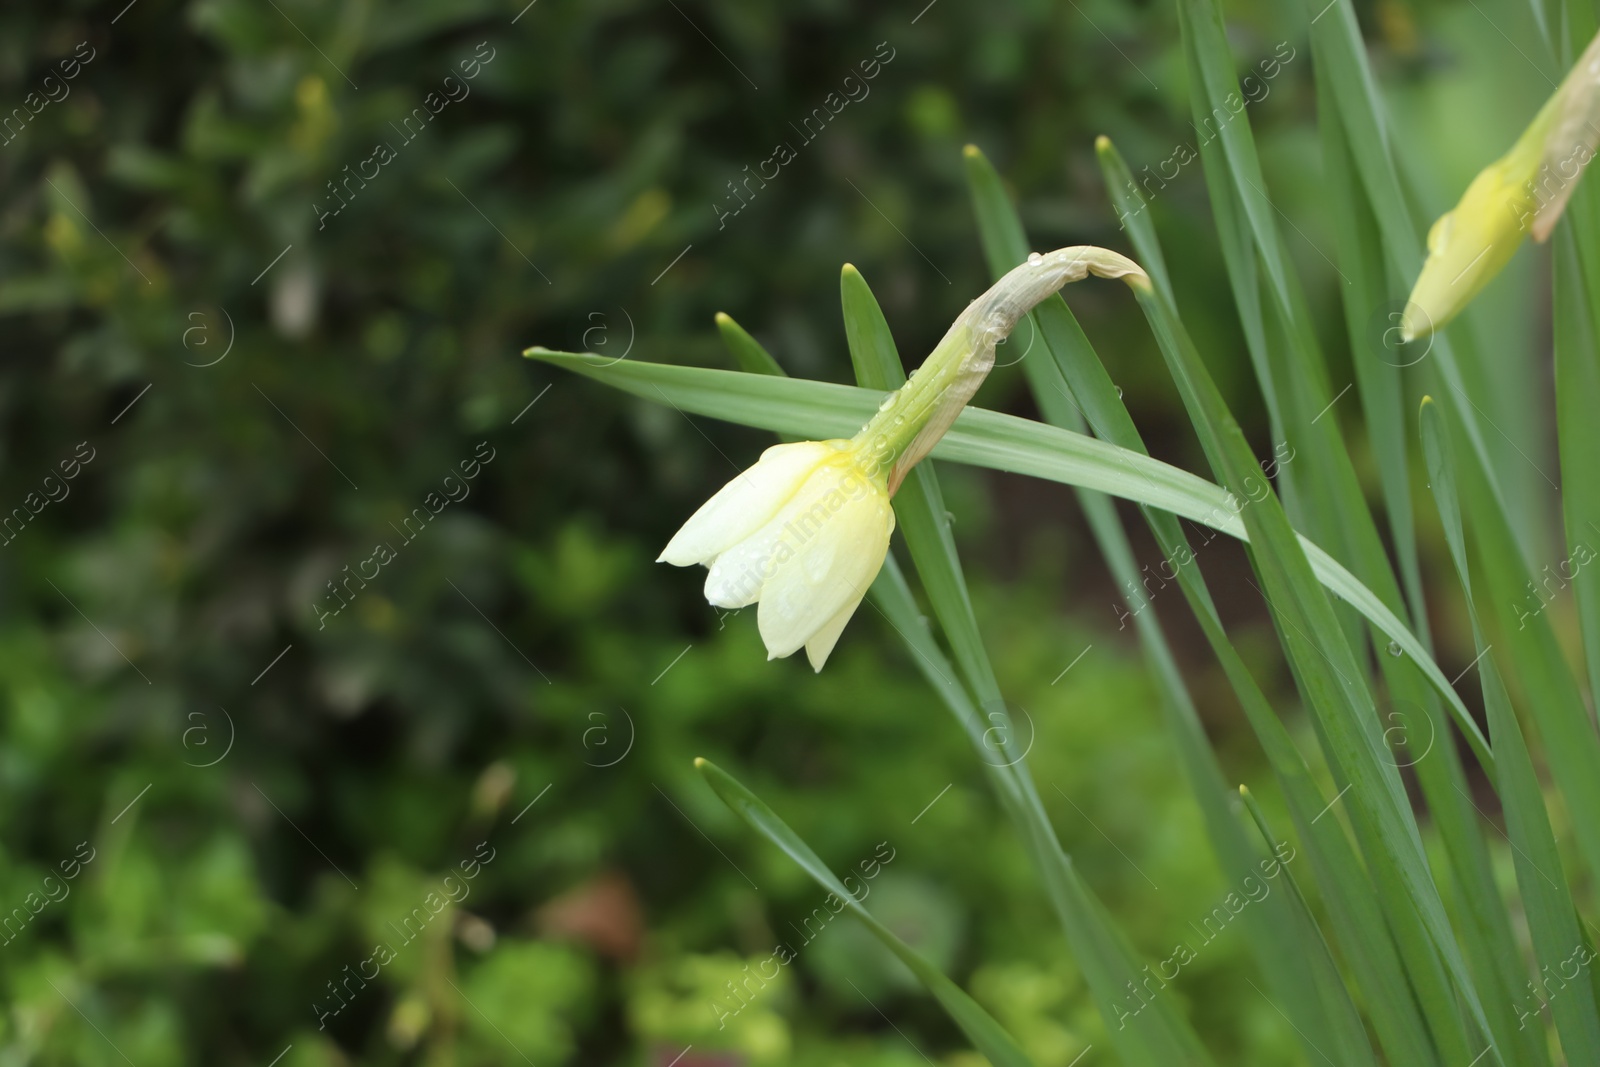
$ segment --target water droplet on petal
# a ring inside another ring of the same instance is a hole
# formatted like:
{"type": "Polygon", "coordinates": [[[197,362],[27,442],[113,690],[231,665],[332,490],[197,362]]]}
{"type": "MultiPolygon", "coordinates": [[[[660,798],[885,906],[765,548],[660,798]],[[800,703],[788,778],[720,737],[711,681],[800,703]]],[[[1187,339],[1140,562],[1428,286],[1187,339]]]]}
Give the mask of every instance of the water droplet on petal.
{"type": "Polygon", "coordinates": [[[1400,657],[1402,654],[1402,649],[1398,642],[1392,641],[1387,646],[1388,653],[1393,657],[1400,657]]]}
{"type": "Polygon", "coordinates": [[[812,547],[799,553],[797,557],[807,580],[813,585],[819,585],[828,579],[833,569],[835,554],[834,546],[829,545],[812,547]]]}
{"type": "Polygon", "coordinates": [[[1037,263],[1042,260],[1043,257],[1041,253],[1033,252],[1028,257],[1028,261],[1030,264],[1037,263]]]}
{"type": "Polygon", "coordinates": [[[886,411],[895,405],[900,394],[896,392],[890,394],[882,401],[878,410],[881,412],[886,411]]]}

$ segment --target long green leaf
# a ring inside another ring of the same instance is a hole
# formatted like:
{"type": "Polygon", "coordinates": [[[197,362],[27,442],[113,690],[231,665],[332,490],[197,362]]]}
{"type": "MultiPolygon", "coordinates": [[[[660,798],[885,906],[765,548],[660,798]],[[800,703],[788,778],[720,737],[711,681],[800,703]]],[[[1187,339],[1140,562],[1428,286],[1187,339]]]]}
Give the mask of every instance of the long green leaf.
{"type": "MultiPolygon", "coordinates": [[[[1451,417],[1452,437],[1461,443],[1463,492],[1460,498],[1478,538],[1488,587],[1484,601],[1491,606],[1510,652],[1505,661],[1529,696],[1529,708],[1544,740],[1554,781],[1574,812],[1600,812],[1600,743],[1584,700],[1546,617],[1528,597],[1534,572],[1525,542],[1519,538],[1488,447],[1488,434],[1467,388],[1449,336],[1436,336],[1419,369],[1437,376],[1440,401],[1451,417]]],[[[1330,8],[1320,0],[1305,0],[1304,10],[1317,18],[1310,24],[1315,63],[1331,72],[1335,106],[1345,127],[1355,166],[1370,202],[1391,264],[1400,276],[1409,277],[1422,261],[1422,242],[1397,169],[1389,126],[1350,0],[1335,0],[1330,8]]],[[[1600,874],[1600,818],[1575,818],[1573,829],[1592,877],[1600,874]]],[[[1600,306],[1600,264],[1584,266],[1591,307],[1600,306]]],[[[1564,469],[1586,470],[1591,457],[1564,455],[1564,469]]],[[[1579,25],[1593,26],[1593,12],[1586,12],[1579,25]]],[[[1574,194],[1574,202],[1587,195],[1584,182],[1574,194]]]]}
{"type": "MultiPolygon", "coordinates": [[[[1307,847],[1319,883],[1325,888],[1334,923],[1361,983],[1381,1041],[1395,1063],[1422,1064],[1437,1063],[1429,1036],[1419,1016],[1387,922],[1375,903],[1384,895],[1357,872],[1360,868],[1346,839],[1333,821],[1320,821],[1328,807],[1317,801],[1301,760],[1252,679],[1243,668],[1214,618],[1214,606],[1191,596],[1198,617],[1231,680],[1284,789],[1291,813],[1307,847]]],[[[1127,171],[1108,139],[1100,138],[1096,147],[1121,218],[1127,220],[1140,259],[1159,262],[1160,246],[1149,218],[1134,209],[1124,175],[1127,171]]]]}
{"type": "MultiPolygon", "coordinates": [[[[1294,911],[1289,897],[1267,896],[1244,925],[1250,943],[1309,1058],[1326,1046],[1337,1050],[1346,1064],[1373,1063],[1371,1047],[1319,933],[1294,911]],[[1305,965],[1308,957],[1318,961],[1311,971],[1305,965]]],[[[1261,851],[1248,841],[1232,810],[1233,800],[1153,607],[1143,597],[1125,603],[1164,695],[1161,707],[1223,871],[1231,884],[1249,884],[1262,860],[1261,851]]],[[[1044,341],[1044,352],[1022,362],[1036,400],[1048,421],[1079,433],[1087,420],[1101,437],[1140,453],[1146,451],[1108,374],[1060,294],[1039,305],[1032,314],[1036,337],[1044,341]]],[[[997,278],[1029,255],[1025,234],[993,168],[973,145],[965,150],[968,181],[991,274],[997,278]]],[[[1120,588],[1141,589],[1141,575],[1125,533],[1106,496],[1078,490],[1092,530],[1120,588]]],[[[1220,622],[1177,519],[1169,514],[1145,508],[1145,515],[1186,590],[1202,600],[1196,608],[1218,624],[1206,632],[1220,634],[1220,622]]]]}
{"type": "MultiPolygon", "coordinates": [[[[1017,806],[1013,814],[1025,830],[1030,853],[1039,868],[1073,954],[1088,981],[1114,1043],[1125,1060],[1154,1067],[1177,1062],[1201,1064],[1209,1061],[1196,1035],[1166,997],[1149,1002],[1150,1011],[1126,1012],[1126,988],[1142,979],[1140,963],[1111,916],[1080,879],[1054,833],[1029,772],[978,627],[932,461],[916,466],[896,494],[894,505],[901,530],[936,617],[949,640],[970,690],[1001,728],[1001,752],[979,752],[981,761],[993,769],[995,756],[1003,756],[1003,771],[1014,783],[1017,806]]],[[[860,273],[847,264],[841,275],[841,295],[847,339],[859,383],[874,390],[892,390],[904,382],[904,371],[882,310],[860,273]]]]}
{"type": "MultiPolygon", "coordinates": [[[[1500,795],[1536,958],[1545,972],[1555,969],[1562,984],[1549,1001],[1568,1063],[1600,1063],[1600,1015],[1597,1011],[1590,951],[1569,889],[1534,767],[1508,694],[1483,635],[1472,596],[1465,541],[1445,428],[1434,404],[1426,397],[1422,406],[1421,431],[1432,489],[1466,601],[1480,660],[1479,670],[1490,728],[1502,761],[1500,795]],[[1570,963],[1575,973],[1565,973],[1570,963]]],[[[1542,1001],[1525,1004],[1524,1015],[1538,1016],[1542,1001]]]]}
{"type": "MultiPolygon", "coordinates": [[[[1489,1032],[1479,998],[1466,968],[1426,863],[1419,832],[1396,767],[1388,759],[1362,669],[1349,646],[1276,497],[1269,492],[1242,512],[1250,533],[1251,556],[1297,681],[1314,713],[1324,746],[1333,756],[1337,773],[1348,780],[1351,800],[1347,806],[1381,893],[1389,883],[1401,892],[1452,981],[1480,1031],[1489,1032]]],[[[1235,493],[1245,492],[1246,479],[1258,469],[1244,437],[1169,304],[1152,290],[1136,290],[1211,460],[1235,493]]],[[[1397,940],[1404,946],[1411,929],[1395,929],[1397,940]]],[[[1429,1010],[1430,1025],[1441,1017],[1429,1010]]]]}
{"type": "Polygon", "coordinates": [[[721,800],[751,828],[779,848],[863,923],[870,932],[905,965],[933,995],[977,1049],[996,1067],[1032,1067],[1032,1062],[1009,1035],[975,1000],[872,916],[818,856],[815,852],[752,792],[727,773],[703,758],[694,760],[697,769],[721,800]]]}
{"type": "MultiPolygon", "coordinates": [[[[1088,488],[1174,513],[1241,539],[1248,538],[1238,497],[1194,475],[1151,458],[1086,436],[999,413],[968,407],[935,449],[932,457],[1017,473],[1088,488]]],[[[819,440],[852,435],[877,409],[882,393],[843,385],[629,360],[615,361],[585,353],[563,353],[535,347],[526,355],[573,371],[622,390],[687,411],[745,425],[819,440]]],[[[1318,578],[1327,588],[1366,617],[1421,668],[1449,704],[1481,763],[1493,767],[1488,745],[1464,704],[1413,633],[1382,601],[1321,548],[1302,538],[1303,548],[1318,578]]]]}
{"type": "MultiPolygon", "coordinates": [[[[1340,270],[1346,283],[1341,289],[1357,384],[1384,496],[1391,535],[1420,637],[1427,642],[1426,616],[1415,540],[1400,364],[1409,359],[1384,342],[1395,335],[1391,321],[1382,319],[1389,292],[1404,285],[1393,279],[1366,193],[1355,174],[1329,74],[1320,64],[1316,68],[1325,173],[1338,242],[1340,270]]],[[[1542,1067],[1549,1062],[1547,1050],[1515,1017],[1516,983],[1509,979],[1521,966],[1505,905],[1495,881],[1481,823],[1466,789],[1467,779],[1447,724],[1426,685],[1409,670],[1397,670],[1392,660],[1380,659],[1390,684],[1390,720],[1420,740],[1426,727],[1423,755],[1408,749],[1440,838],[1444,842],[1457,889],[1457,927],[1497,1044],[1511,1063],[1542,1067]]]]}

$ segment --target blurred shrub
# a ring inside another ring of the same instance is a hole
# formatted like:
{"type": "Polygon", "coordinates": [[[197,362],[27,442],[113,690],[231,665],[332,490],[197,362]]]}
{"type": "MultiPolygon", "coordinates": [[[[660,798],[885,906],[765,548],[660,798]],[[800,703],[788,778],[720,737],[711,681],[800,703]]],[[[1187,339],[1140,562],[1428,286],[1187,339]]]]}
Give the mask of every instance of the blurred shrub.
{"type": "MultiPolygon", "coordinates": [[[[18,506],[85,441],[96,459],[0,553],[0,909],[16,908],[83,841],[98,851],[71,888],[4,944],[0,1063],[179,1065],[313,1063],[669,1062],[688,1043],[760,1063],[909,1065],[960,1046],[948,1026],[841,922],[724,1032],[706,1002],[818,902],[788,863],[752,844],[688,771],[698,753],[736,765],[827,858],[846,865],[887,839],[899,854],[879,893],[887,918],[964,980],[974,959],[1001,960],[973,983],[1047,1064],[1099,1038],[1028,872],[936,701],[876,618],[858,618],[825,675],[763,659],[749,614],[720,618],[701,604],[695,576],[648,562],[694,504],[767,441],[550,376],[515,357],[533,341],[618,355],[720,363],[710,315],[726,309],[771,344],[794,374],[845,377],[834,277],[847,258],[867,271],[913,361],[984,281],[957,167],[961,142],[978,139],[1016,180],[1031,227],[1066,242],[1119,243],[1087,156],[1093,134],[1111,128],[1134,158],[1160,158],[1178,130],[1169,12],[1104,2],[863,11],[827,0],[777,4],[338,3],[144,0],[124,10],[72,0],[0,11],[0,69],[12,105],[82,41],[97,51],[66,96],[0,149],[0,308],[11,357],[0,377],[0,504],[18,506]],[[856,102],[724,226],[714,205],[883,41],[895,55],[856,102]],[[475,60],[469,90],[408,138],[405,119],[475,60]],[[494,852],[460,901],[426,903],[483,842],[494,852]],[[420,906],[434,917],[401,945],[403,918],[420,906]]],[[[1045,573],[1012,523],[1004,484],[951,478],[962,540],[984,535],[994,570],[1015,579],[982,605],[1009,691],[1037,725],[1034,766],[1067,842],[1149,952],[1162,950],[1213,881],[1148,706],[1151,694],[1094,600],[1084,624],[1026,586],[1045,573]],[[1057,684],[1048,681],[1089,643],[1096,649],[1057,684]],[[1156,894],[1117,851],[1170,887],[1156,894]]],[[[1086,547],[1066,509],[1035,501],[1025,517],[1054,529],[1049,577],[1086,547]]],[[[1228,946],[1181,986],[1204,1027],[1206,999],[1230,996],[1228,946]]],[[[1119,352],[1132,336],[1086,293],[1082,318],[1119,352]]],[[[1261,1064],[1288,1047],[1272,1021],[1237,1040],[1261,1064]]],[[[1174,268],[1202,277],[1216,252],[1196,241],[1174,268]]],[[[1128,357],[1122,381],[1134,393],[1156,364],[1128,357]]],[[[1196,184],[1160,207],[1179,216],[1200,199],[1196,184]]],[[[1000,371],[986,396],[1006,404],[1016,373],[1000,371]]]]}

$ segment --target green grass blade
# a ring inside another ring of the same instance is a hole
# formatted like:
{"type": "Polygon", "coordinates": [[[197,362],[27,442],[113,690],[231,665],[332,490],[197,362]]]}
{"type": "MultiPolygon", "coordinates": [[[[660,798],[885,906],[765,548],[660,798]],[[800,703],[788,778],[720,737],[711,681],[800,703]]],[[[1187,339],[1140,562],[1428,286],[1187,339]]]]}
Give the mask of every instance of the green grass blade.
{"type": "MultiPolygon", "coordinates": [[[[1239,498],[1194,475],[1141,454],[1051,426],[982,409],[967,408],[933,451],[933,457],[1084,487],[1165,510],[1243,539],[1249,534],[1239,515],[1239,498]]],[[[585,353],[563,353],[535,347],[526,354],[631,393],[690,412],[749,426],[818,439],[852,435],[877,408],[882,393],[836,384],[629,360],[615,361],[585,353]]],[[[1372,622],[1418,664],[1446,701],[1484,766],[1493,767],[1487,744],[1462,701],[1414,634],[1380,599],[1317,545],[1302,539],[1302,545],[1320,582],[1372,622]]]]}
{"type": "Polygon", "coordinates": [[[718,312],[715,319],[719,334],[740,368],[747,373],[786,376],[786,373],[769,352],[727,314],[718,312]]]}
{"type": "MultiPolygon", "coordinates": [[[[1569,562],[1584,556],[1593,558],[1600,543],[1600,479],[1593,477],[1593,465],[1600,449],[1600,362],[1596,358],[1596,311],[1600,309],[1600,245],[1591,226],[1580,228],[1581,222],[1600,218],[1592,194],[1600,191],[1591,186],[1576,190],[1568,208],[1578,213],[1563,220],[1554,235],[1554,366],[1559,458],[1562,484],[1561,500],[1569,562]]],[[[1576,602],[1591,694],[1600,684],[1600,566],[1579,566],[1571,581],[1576,602]]]]}
{"type": "MultiPolygon", "coordinates": [[[[1509,518],[1505,495],[1497,481],[1480,416],[1467,391],[1448,336],[1435,336],[1427,359],[1418,367],[1438,376],[1440,403],[1449,411],[1452,436],[1463,442],[1462,503],[1476,533],[1488,588],[1484,600],[1491,606],[1510,652],[1504,659],[1529,697],[1529,709],[1544,741],[1554,782],[1573,811],[1600,812],[1600,743],[1581,693],[1546,617],[1528,597],[1533,568],[1509,518]]],[[[1346,128],[1355,166],[1371,204],[1392,265],[1399,276],[1409,278],[1422,261],[1422,244],[1396,168],[1383,109],[1352,6],[1347,0],[1338,1],[1310,26],[1315,62],[1329,71],[1334,103],[1346,128]]],[[[1573,819],[1573,830],[1591,876],[1600,875],[1600,819],[1573,819]]],[[[1592,306],[1600,295],[1600,272],[1585,270],[1592,306]]],[[[1315,16],[1324,5],[1321,0],[1307,0],[1304,10],[1315,16]]],[[[1593,183],[1580,185],[1573,199],[1593,194],[1593,183]]],[[[1594,13],[1581,11],[1582,25],[1593,26],[1594,13]]]]}
{"type": "MultiPolygon", "coordinates": [[[[980,635],[933,465],[927,462],[914,467],[894,499],[898,525],[914,558],[917,570],[961,671],[977,700],[984,705],[1002,705],[1000,689],[980,635]]],[[[841,301],[848,345],[858,383],[870,390],[889,393],[905,382],[905,373],[885,317],[864,278],[852,265],[846,265],[841,272],[841,301]]],[[[1009,738],[1014,732],[1006,728],[1001,735],[1009,738]]]]}
{"type": "MultiPolygon", "coordinates": [[[[1319,109],[1329,205],[1339,241],[1339,262],[1347,283],[1341,293],[1359,392],[1409,604],[1420,633],[1426,617],[1415,538],[1400,364],[1408,358],[1392,351],[1380,334],[1389,291],[1404,284],[1391,281],[1376,222],[1349,157],[1350,150],[1326,71],[1317,67],[1318,98],[1329,102],[1319,109]]],[[[1520,962],[1505,905],[1494,878],[1482,825],[1467,793],[1465,772],[1437,703],[1412,672],[1395,670],[1393,660],[1382,660],[1390,686],[1391,720],[1419,738],[1427,727],[1426,756],[1408,748],[1439,836],[1445,844],[1457,889],[1457,927],[1495,1039],[1511,1062],[1539,1067],[1549,1063],[1546,1049],[1518,1024],[1512,1006],[1518,992],[1509,977],[1520,971],[1520,962]]]]}
{"type": "MultiPolygon", "coordinates": [[[[1346,329],[1351,341],[1351,360],[1374,462],[1377,468],[1392,542],[1396,552],[1413,628],[1427,641],[1427,618],[1415,532],[1400,356],[1390,356],[1381,343],[1385,335],[1374,336],[1374,323],[1380,323],[1392,288],[1377,223],[1353,168],[1345,130],[1336,107],[1329,104],[1318,109],[1329,208],[1338,240],[1338,259],[1347,284],[1341,292],[1346,329]]],[[[1333,93],[1326,72],[1317,67],[1318,99],[1331,100],[1333,93]]]]}
{"type": "MultiPolygon", "coordinates": [[[[1208,1063],[1197,1036],[1168,999],[1157,997],[1147,1005],[1152,1010],[1118,1014],[1128,987],[1142,978],[1140,962],[1110,915],[1077,876],[1069,858],[1061,850],[1023,758],[1025,753],[1013,750],[1017,733],[1003,722],[1002,750],[1018,803],[1012,814],[1025,834],[1035,863],[1039,867],[1074,957],[1088,980],[1113,1041],[1124,1058],[1138,1064],[1208,1063]]],[[[1006,717],[1002,695],[977,624],[933,464],[926,461],[912,470],[893,500],[898,523],[928,597],[970,689],[990,716],[1006,717]]],[[[904,380],[903,368],[881,308],[858,270],[848,264],[841,273],[841,295],[847,339],[859,383],[877,391],[897,388],[904,380]]],[[[993,769],[993,753],[979,749],[980,760],[993,769]]]]}
{"type": "MultiPolygon", "coordinates": [[[[1570,892],[1533,764],[1507,692],[1484,637],[1473,601],[1464,535],[1446,431],[1434,404],[1426,398],[1422,406],[1421,431],[1432,489],[1466,601],[1480,660],[1480,676],[1492,735],[1501,758],[1500,796],[1536,959],[1543,970],[1556,969],[1562,983],[1561,996],[1552,995],[1549,1003],[1568,1063],[1600,1063],[1600,1021],[1587,943],[1570,892]],[[1576,973],[1569,976],[1566,969],[1571,964],[1576,973]]],[[[1540,1001],[1523,1004],[1528,1014],[1538,1017],[1540,1001]]]]}
{"type": "MultiPolygon", "coordinates": [[[[1369,1043],[1342,983],[1316,984],[1334,969],[1319,933],[1309,944],[1304,938],[1306,927],[1286,898],[1269,896],[1245,927],[1255,954],[1309,1058],[1324,1046],[1338,1048],[1345,1063],[1374,1063],[1369,1043]],[[1334,1006],[1338,1027],[1329,1018],[1324,996],[1342,1001],[1334,1006]],[[1311,972],[1304,962],[1320,952],[1323,969],[1311,972]]],[[[1143,445],[1111,381],[1064,300],[1056,294],[1033,311],[1035,333],[1046,349],[1022,363],[1037,402],[1049,421],[1068,430],[1081,431],[1086,418],[1101,436],[1142,453],[1143,445]]],[[[1261,851],[1249,842],[1232,811],[1233,800],[1153,608],[1130,601],[1127,605],[1165,698],[1160,704],[1191,787],[1198,800],[1215,854],[1230,884],[1248,884],[1262,862],[1261,851]]],[[[997,278],[1025,259],[1030,251],[1024,232],[993,168],[973,145],[964,151],[968,181],[991,274],[997,278]]],[[[1140,575],[1131,546],[1106,496],[1079,491],[1091,528],[1120,588],[1139,589],[1140,575]]],[[[1176,520],[1165,513],[1147,512],[1147,517],[1166,534],[1162,546],[1199,585],[1209,609],[1210,603],[1176,520]]]]}
{"type": "MultiPolygon", "coordinates": [[[[1305,962],[1318,986],[1339,1000],[1334,1004],[1341,1016],[1341,1025],[1335,1033],[1340,1043],[1333,1053],[1335,1063],[1370,1062],[1372,1054],[1354,1007],[1345,993],[1344,976],[1340,973],[1329,946],[1293,871],[1286,862],[1282,873],[1288,886],[1287,905],[1300,932],[1297,941],[1318,946],[1320,951],[1306,952],[1305,962]]],[[[1433,1060],[1432,1051],[1423,1044],[1425,1034],[1420,1016],[1406,996],[1398,958],[1392,956],[1390,974],[1398,996],[1408,1002],[1411,1036],[1418,1044],[1415,1049],[1391,1051],[1392,1062],[1422,1063],[1433,1060]]],[[[1259,803],[1247,786],[1241,785],[1238,790],[1244,806],[1265,843],[1270,846],[1280,840],[1267,821],[1259,803]]],[[[1363,983],[1362,987],[1374,998],[1373,1006],[1390,1016],[1397,1015],[1394,1004],[1378,1004],[1380,986],[1363,983]]],[[[1337,883],[1331,880],[1320,883],[1329,888],[1336,888],[1337,883]]],[[[1358,964],[1356,973],[1361,974],[1363,964],[1358,964]]],[[[1385,1019],[1392,1026],[1392,1018],[1385,1019]]]]}
{"type": "MultiPolygon", "coordinates": [[[[1420,1065],[1437,1062],[1382,915],[1375,906],[1375,893],[1337,823],[1318,820],[1331,802],[1319,796],[1301,757],[1224,633],[1208,595],[1187,577],[1188,567],[1179,570],[1179,581],[1270,759],[1316,871],[1318,884],[1328,887],[1328,901],[1333,920],[1367,997],[1376,1030],[1394,1062],[1420,1065]]],[[[1159,265],[1163,258],[1149,218],[1130,199],[1137,195],[1119,158],[1104,137],[1097,143],[1108,184],[1119,198],[1119,216],[1127,225],[1142,262],[1159,265]]],[[[1184,559],[1189,554],[1180,531],[1162,541],[1169,558],[1184,559]]],[[[1090,418],[1096,425],[1115,425],[1114,406],[1108,401],[1101,416],[1090,403],[1090,418]]],[[[1086,402],[1101,391],[1084,388],[1086,402]]],[[[1160,524],[1154,525],[1158,538],[1164,537],[1160,524]]],[[[1122,416],[1131,433],[1131,421],[1122,416]]]]}
{"type": "MultiPolygon", "coordinates": [[[[1147,507],[1146,514],[1167,558],[1179,562],[1178,581],[1250,720],[1277,775],[1320,884],[1326,888],[1331,916],[1362,988],[1367,991],[1375,1027],[1393,1062],[1419,1066],[1436,1063],[1426,1032],[1371,885],[1336,820],[1320,818],[1335,801],[1321,795],[1281,722],[1226,636],[1183,533],[1172,516],[1147,507]]],[[[1102,366],[1097,377],[1084,369],[1096,359],[1084,343],[1083,358],[1062,364],[1090,422],[1141,454],[1145,449],[1102,366]]],[[[1152,240],[1147,245],[1134,235],[1145,263],[1161,263],[1160,250],[1146,219],[1124,204],[1123,219],[1152,240]]],[[[1337,1035],[1350,1034],[1348,999],[1336,990],[1325,1003],[1345,1021],[1337,1035]]],[[[1048,317],[1057,304],[1049,300],[1040,307],[1046,336],[1055,336],[1048,317]]],[[[1362,1047],[1364,1038],[1341,1039],[1337,1047],[1362,1047]]],[[[1108,180],[1115,188],[1128,190],[1127,184],[1108,180]]],[[[1360,1062],[1354,1053],[1346,1062],[1360,1062]]]]}
{"type": "Polygon", "coordinates": [[[962,989],[924,959],[870,914],[806,843],[759,798],[730,775],[705,759],[696,759],[695,766],[720,799],[751,828],[779,848],[866,926],[876,939],[905,964],[936,999],[977,1049],[996,1067],[1032,1067],[1032,1063],[1006,1031],[962,989]]]}
{"type": "MultiPolygon", "coordinates": [[[[1261,305],[1256,265],[1237,254],[1224,255],[1247,336],[1281,335],[1284,343],[1272,347],[1282,354],[1261,381],[1263,391],[1283,390],[1277,407],[1296,455],[1305,455],[1309,471],[1285,506],[1303,517],[1310,534],[1332,549],[1396,611],[1402,610],[1398,587],[1338,431],[1336,418],[1320,422],[1331,406],[1323,363],[1302,294],[1288,265],[1254,147],[1248,116],[1224,105],[1225,100],[1241,101],[1221,15],[1215,0],[1180,0],[1179,8],[1191,78],[1191,97],[1208,180],[1225,248],[1247,248],[1258,254],[1273,298],[1261,305]],[[1221,117],[1213,138],[1203,133],[1212,117],[1221,117]],[[1252,329],[1248,321],[1255,315],[1266,320],[1252,329]]],[[[1446,1061],[1467,1058],[1469,1028],[1461,1016],[1438,956],[1401,904],[1407,894],[1396,892],[1405,873],[1378,861],[1372,871],[1412,978],[1446,1061]]],[[[1450,767],[1439,759],[1419,770],[1429,800],[1445,813],[1449,847],[1458,869],[1478,874],[1474,861],[1482,845],[1451,786],[1450,767]]],[[[1382,831],[1363,808],[1352,813],[1366,851],[1385,848],[1382,831]]],[[[1379,659],[1393,693],[1416,689],[1409,665],[1379,659]]],[[[1474,944],[1474,956],[1486,957],[1488,945],[1474,944]]],[[[1355,652],[1361,650],[1360,636],[1353,631],[1355,652]]],[[[1476,938],[1478,927],[1468,926],[1467,936],[1476,938]]],[[[1404,464],[1403,445],[1394,461],[1404,464]]]]}
{"type": "MultiPolygon", "coordinates": [[[[1347,642],[1276,497],[1269,492],[1242,512],[1250,533],[1251,557],[1299,685],[1315,715],[1320,734],[1340,776],[1349,781],[1349,808],[1378,885],[1394,884],[1412,911],[1407,920],[1423,931],[1479,1031],[1489,1032],[1479,998],[1466,968],[1427,865],[1418,829],[1396,767],[1391,763],[1377,727],[1375,707],[1361,667],[1347,642]]],[[[1236,493],[1244,492],[1245,479],[1258,469],[1247,444],[1171,307],[1151,290],[1138,295],[1218,473],[1236,493]]],[[[1468,1046],[1469,1034],[1453,1029],[1454,1004],[1436,1004],[1429,989],[1418,990],[1435,1037],[1444,1049],[1468,1046]]],[[[1426,979],[1426,972],[1415,958],[1407,959],[1414,980],[1426,979]]],[[[1412,929],[1396,929],[1397,942],[1405,946],[1412,929]]]]}

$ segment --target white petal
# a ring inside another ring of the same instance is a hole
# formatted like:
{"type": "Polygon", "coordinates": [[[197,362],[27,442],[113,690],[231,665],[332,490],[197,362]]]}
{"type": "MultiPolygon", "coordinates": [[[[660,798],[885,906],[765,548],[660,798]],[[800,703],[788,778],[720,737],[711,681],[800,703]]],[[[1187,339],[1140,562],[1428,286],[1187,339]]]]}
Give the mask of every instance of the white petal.
{"type": "Polygon", "coordinates": [[[704,594],[709,604],[728,609],[742,608],[758,601],[765,581],[758,557],[741,550],[756,538],[752,538],[721,554],[710,564],[704,588],[704,594]]]}
{"type": "Polygon", "coordinates": [[[847,499],[836,511],[829,511],[824,498],[802,493],[784,512],[798,511],[797,504],[811,502],[807,517],[822,515],[821,521],[805,528],[811,533],[795,557],[780,564],[762,589],[757,624],[771,659],[790,655],[825,630],[846,605],[860,600],[882,566],[895,519],[886,492],[871,484],[861,496],[847,499]]]}
{"type": "MultiPolygon", "coordinates": [[[[794,493],[766,523],[739,542],[724,549],[710,564],[704,592],[709,603],[726,608],[740,608],[760,600],[762,589],[784,563],[798,558],[816,543],[822,525],[833,520],[834,515],[853,500],[877,491],[855,466],[845,461],[818,464],[794,493]]],[[[811,556],[812,567],[819,565],[815,555],[811,556]]]]}
{"type": "Polygon", "coordinates": [[[670,541],[658,559],[680,567],[708,561],[762,527],[796,491],[819,462],[838,451],[833,444],[822,442],[797,442],[768,447],[756,464],[739,474],[696,511],[670,541]]]}
{"type": "Polygon", "coordinates": [[[805,648],[809,662],[815,672],[820,672],[836,644],[843,630],[859,606],[862,598],[858,597],[844,607],[806,642],[805,648]]]}

